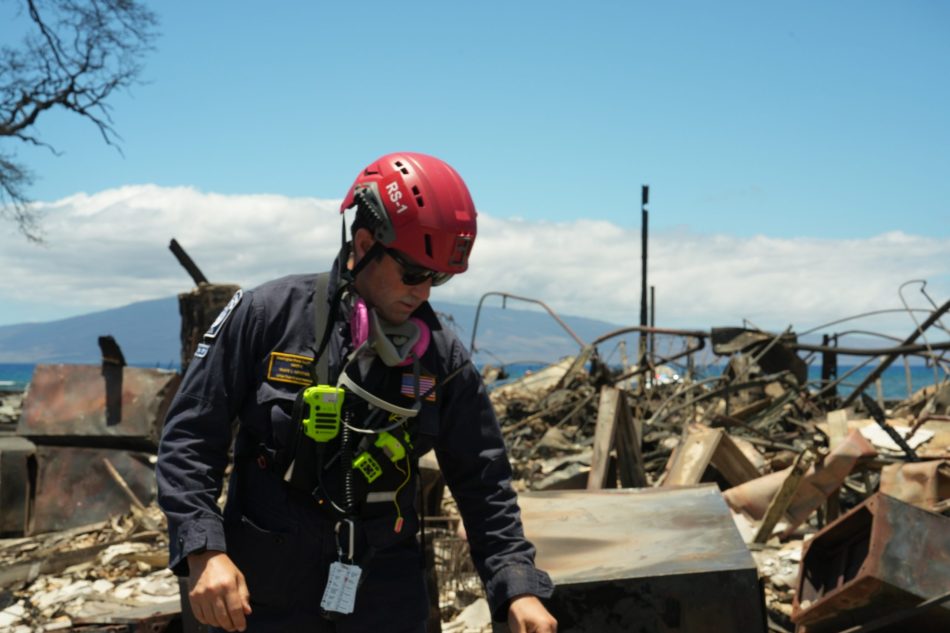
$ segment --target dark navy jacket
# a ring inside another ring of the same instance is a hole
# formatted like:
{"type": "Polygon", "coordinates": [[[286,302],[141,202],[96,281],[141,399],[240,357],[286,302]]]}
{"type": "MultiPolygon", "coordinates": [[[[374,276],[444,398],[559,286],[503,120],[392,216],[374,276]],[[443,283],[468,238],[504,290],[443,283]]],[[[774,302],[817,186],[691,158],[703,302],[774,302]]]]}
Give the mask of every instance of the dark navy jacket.
{"type": "MultiPolygon", "coordinates": [[[[234,560],[246,575],[253,599],[273,591],[277,603],[293,608],[295,595],[320,596],[323,588],[308,587],[306,594],[295,594],[295,583],[313,583],[312,577],[296,576],[295,567],[311,566],[319,579],[334,554],[327,513],[312,498],[292,490],[258,460],[236,458],[223,516],[217,506],[236,420],[239,424],[239,437],[251,437],[265,452],[277,453],[290,442],[295,430],[290,413],[296,395],[308,382],[306,370],[317,348],[314,311],[315,275],[297,275],[279,279],[239,294],[212,327],[190,365],[169,410],[160,446],[157,470],[160,504],[169,521],[170,565],[177,574],[187,574],[187,554],[205,550],[236,551],[238,541],[255,540],[234,560]],[[261,542],[274,550],[263,554],[261,542]]],[[[502,436],[482,380],[458,338],[443,328],[427,303],[414,314],[429,325],[433,338],[421,361],[424,374],[436,377],[436,401],[426,400],[415,427],[414,454],[434,448],[444,476],[459,506],[477,570],[484,581],[492,613],[501,618],[508,600],[521,593],[549,597],[553,588],[549,576],[534,567],[534,548],[524,537],[502,436]],[[441,379],[456,372],[443,386],[441,379]]],[[[364,539],[381,551],[408,546],[419,524],[414,511],[409,511],[404,528],[398,535],[391,530],[392,518],[366,522],[364,539]]],[[[331,383],[335,380],[349,345],[349,330],[336,316],[328,349],[331,383]]],[[[406,395],[401,406],[410,407],[414,400],[406,395]]],[[[385,368],[390,372],[406,372],[407,368],[385,368]]]]}

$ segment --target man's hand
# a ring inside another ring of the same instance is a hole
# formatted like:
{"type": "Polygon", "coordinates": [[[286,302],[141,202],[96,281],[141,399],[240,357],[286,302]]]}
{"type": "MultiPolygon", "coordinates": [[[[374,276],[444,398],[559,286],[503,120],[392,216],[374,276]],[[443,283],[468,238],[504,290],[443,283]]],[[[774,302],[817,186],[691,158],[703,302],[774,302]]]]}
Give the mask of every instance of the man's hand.
{"type": "Polygon", "coordinates": [[[189,599],[192,610],[197,620],[204,624],[221,628],[227,631],[244,631],[246,627],[246,615],[250,615],[249,593],[244,576],[224,552],[216,551],[208,551],[188,555],[189,570],[189,599]]]}
{"type": "Polygon", "coordinates": [[[536,596],[530,595],[517,596],[511,600],[508,613],[508,622],[510,633],[557,633],[557,622],[536,596]]]}

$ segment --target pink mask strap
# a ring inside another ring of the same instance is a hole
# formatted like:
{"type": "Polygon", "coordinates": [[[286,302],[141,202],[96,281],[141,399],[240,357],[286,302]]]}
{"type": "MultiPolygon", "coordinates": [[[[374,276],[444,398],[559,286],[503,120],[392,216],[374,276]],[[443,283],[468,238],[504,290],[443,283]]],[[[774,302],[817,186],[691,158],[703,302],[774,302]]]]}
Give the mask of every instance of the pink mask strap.
{"type": "Polygon", "coordinates": [[[410,321],[415,323],[419,330],[419,337],[412,347],[411,355],[396,366],[405,366],[411,364],[414,358],[419,359],[424,355],[429,345],[431,338],[431,332],[427,324],[422,320],[416,317],[411,317],[410,321]]]}
{"type": "Polygon", "coordinates": [[[353,345],[357,348],[365,342],[369,336],[369,322],[368,309],[365,303],[361,298],[357,298],[354,303],[350,319],[350,332],[353,345]]]}

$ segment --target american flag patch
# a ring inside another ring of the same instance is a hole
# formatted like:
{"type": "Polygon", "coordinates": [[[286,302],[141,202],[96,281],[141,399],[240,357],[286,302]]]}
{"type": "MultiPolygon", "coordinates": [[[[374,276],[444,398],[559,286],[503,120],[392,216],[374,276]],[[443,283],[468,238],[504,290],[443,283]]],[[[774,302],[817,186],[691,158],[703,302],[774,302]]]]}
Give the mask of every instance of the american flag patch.
{"type": "MultiPolygon", "coordinates": [[[[434,377],[423,375],[419,375],[419,392],[420,396],[425,395],[425,399],[434,402],[436,399],[435,388],[436,382],[434,377]]],[[[402,375],[401,386],[400,390],[401,394],[411,398],[415,398],[415,375],[411,372],[407,372],[402,375]]]]}

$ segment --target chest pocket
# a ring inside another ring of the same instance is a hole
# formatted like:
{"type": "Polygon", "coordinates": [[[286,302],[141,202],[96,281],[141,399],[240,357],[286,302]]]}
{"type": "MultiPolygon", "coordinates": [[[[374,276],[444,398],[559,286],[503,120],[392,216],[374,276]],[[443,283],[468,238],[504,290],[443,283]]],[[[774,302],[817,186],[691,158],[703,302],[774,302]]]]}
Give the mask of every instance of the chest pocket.
{"type": "Polygon", "coordinates": [[[417,459],[426,453],[434,447],[439,433],[439,407],[433,404],[425,403],[414,421],[413,438],[413,454],[417,459]]]}
{"type": "Polygon", "coordinates": [[[297,394],[296,390],[290,390],[278,388],[266,382],[261,384],[257,391],[256,397],[257,415],[252,419],[262,422],[264,427],[257,427],[253,429],[255,435],[271,450],[278,455],[284,454],[292,447],[297,431],[293,418],[293,409],[297,394]]]}

